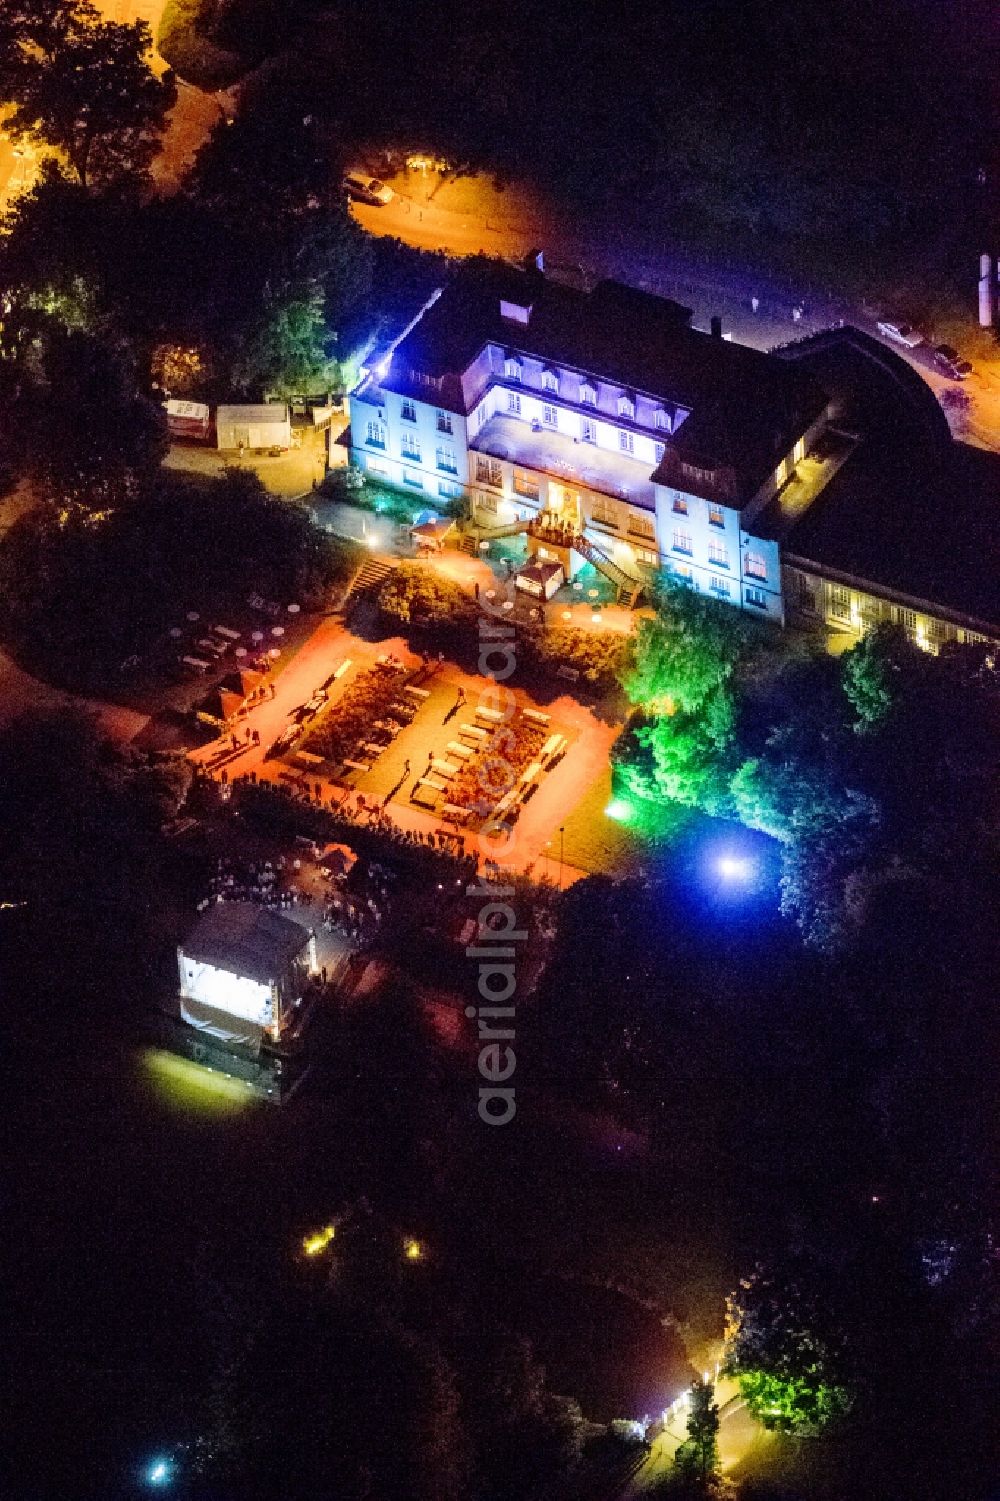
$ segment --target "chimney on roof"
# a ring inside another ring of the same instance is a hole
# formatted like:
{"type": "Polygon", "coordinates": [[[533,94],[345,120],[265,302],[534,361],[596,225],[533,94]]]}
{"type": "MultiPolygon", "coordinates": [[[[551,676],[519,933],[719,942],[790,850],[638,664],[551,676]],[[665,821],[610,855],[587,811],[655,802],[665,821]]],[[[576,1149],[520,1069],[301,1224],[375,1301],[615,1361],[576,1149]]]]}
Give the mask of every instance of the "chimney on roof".
{"type": "Polygon", "coordinates": [[[722,339],[722,320],[720,316],[716,315],[712,315],[710,322],[710,330],[712,338],[722,339]]]}

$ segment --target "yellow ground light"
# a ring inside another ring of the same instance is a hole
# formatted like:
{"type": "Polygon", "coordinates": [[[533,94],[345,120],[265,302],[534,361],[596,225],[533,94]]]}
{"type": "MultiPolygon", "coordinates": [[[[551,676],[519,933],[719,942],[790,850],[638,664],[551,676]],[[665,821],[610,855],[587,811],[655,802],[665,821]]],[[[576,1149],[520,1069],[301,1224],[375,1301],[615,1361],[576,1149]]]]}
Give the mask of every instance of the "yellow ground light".
{"type": "Polygon", "coordinates": [[[163,1050],[150,1048],[142,1051],[140,1057],[142,1071],[160,1100],[174,1108],[207,1116],[231,1115],[256,1103],[256,1098],[246,1083],[163,1050]]]}

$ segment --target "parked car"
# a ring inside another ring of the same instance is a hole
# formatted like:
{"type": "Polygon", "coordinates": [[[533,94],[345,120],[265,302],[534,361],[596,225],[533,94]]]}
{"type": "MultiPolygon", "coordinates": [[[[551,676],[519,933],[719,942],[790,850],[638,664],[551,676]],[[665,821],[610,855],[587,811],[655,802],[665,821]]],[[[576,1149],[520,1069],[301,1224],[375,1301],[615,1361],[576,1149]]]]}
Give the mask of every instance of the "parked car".
{"type": "Polygon", "coordinates": [[[877,330],[884,337],[909,349],[917,347],[925,342],[924,336],[908,323],[884,320],[877,322],[877,330]]]}
{"type": "Polygon", "coordinates": [[[391,202],[395,195],[392,189],[376,178],[360,173],[350,173],[344,177],[344,187],[349,196],[365,203],[382,206],[391,202]]]}
{"type": "Polygon", "coordinates": [[[939,344],[934,348],[933,355],[934,364],[940,372],[954,380],[965,380],[972,372],[973,368],[970,362],[962,357],[954,347],[947,344],[939,344]]]}

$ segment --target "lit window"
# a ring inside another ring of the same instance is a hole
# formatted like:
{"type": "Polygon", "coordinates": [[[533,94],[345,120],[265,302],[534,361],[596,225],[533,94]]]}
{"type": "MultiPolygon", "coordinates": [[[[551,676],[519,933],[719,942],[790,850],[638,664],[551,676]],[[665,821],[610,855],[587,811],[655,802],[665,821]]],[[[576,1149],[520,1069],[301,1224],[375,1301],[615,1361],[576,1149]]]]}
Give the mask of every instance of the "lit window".
{"type": "Polygon", "coordinates": [[[591,521],[609,527],[617,529],[619,525],[617,509],[607,500],[595,498],[592,505],[591,516],[591,521]]]}
{"type": "Polygon", "coordinates": [[[672,545],[674,550],[688,555],[692,555],[692,538],[691,534],[680,530],[675,530],[673,534],[672,545]]]}
{"type": "Polygon", "coordinates": [[[407,432],[401,438],[401,453],[403,457],[420,463],[421,455],[419,440],[415,434],[407,432]]]}
{"type": "Polygon", "coordinates": [[[381,424],[376,420],[370,420],[367,425],[366,443],[370,446],[383,449],[385,448],[385,434],[384,429],[381,424]]]}
{"type": "Polygon", "coordinates": [[[402,420],[413,423],[416,422],[416,414],[415,403],[410,400],[405,400],[401,402],[400,413],[402,420]]]}
{"type": "Polygon", "coordinates": [[[654,455],[655,461],[658,465],[662,461],[665,453],[665,445],[657,441],[654,445],[654,455]]]}
{"type": "Polygon", "coordinates": [[[762,579],[767,579],[767,570],[766,561],[763,555],[756,552],[750,551],[745,554],[744,565],[745,574],[750,577],[762,579]]]}
{"type": "Polygon", "coordinates": [[[542,389],[553,393],[557,392],[559,383],[556,375],[551,369],[546,369],[542,371],[541,380],[542,389]]]}
{"type": "Polygon", "coordinates": [[[580,403],[595,406],[597,401],[597,392],[595,387],[588,382],[582,382],[580,389],[580,403]]]}
{"type": "Polygon", "coordinates": [[[584,418],[581,422],[581,437],[582,441],[593,444],[596,444],[596,424],[592,421],[584,418]]]}
{"type": "Polygon", "coordinates": [[[520,415],[521,411],[521,398],[519,393],[511,391],[507,393],[507,409],[509,413],[516,415],[520,415]]]}
{"type": "Polygon", "coordinates": [[[690,565],[680,564],[671,564],[671,570],[672,574],[684,582],[690,584],[693,580],[693,573],[690,565]]]}
{"type": "Polygon", "coordinates": [[[747,604],[763,609],[767,609],[767,600],[765,591],[759,587],[753,586],[747,586],[745,589],[745,600],[747,604]]]}
{"type": "Polygon", "coordinates": [[[730,593],[730,585],[729,580],[720,575],[710,575],[709,585],[710,591],[722,597],[728,597],[730,593]]]}
{"type": "Polygon", "coordinates": [[[671,429],[669,415],[664,408],[657,408],[655,414],[655,425],[657,429],[666,431],[669,433],[671,429]]]}
{"type": "Polygon", "coordinates": [[[655,540],[655,524],[652,518],[643,516],[637,516],[633,513],[629,514],[628,529],[630,535],[646,538],[651,540],[655,540]]]}
{"type": "Polygon", "coordinates": [[[463,488],[459,485],[445,481],[439,481],[437,489],[439,498],[448,500],[455,499],[461,496],[463,488]]]}
{"type": "Polygon", "coordinates": [[[622,395],[618,401],[618,415],[630,419],[634,419],[635,413],[635,403],[628,395],[622,395]]]}
{"type": "Polygon", "coordinates": [[[542,417],[545,424],[553,427],[557,427],[557,415],[556,408],[547,404],[543,406],[542,417]]]}
{"type": "Polygon", "coordinates": [[[423,479],[420,473],[404,468],[403,475],[404,484],[412,488],[416,488],[423,489],[423,479]]]}
{"type": "Polygon", "coordinates": [[[515,381],[520,381],[522,378],[522,364],[517,358],[509,357],[505,359],[504,370],[506,378],[515,381]]]}
{"type": "Polygon", "coordinates": [[[621,451],[630,454],[634,453],[634,439],[631,433],[623,430],[619,432],[619,446],[621,451]]]}
{"type": "Polygon", "coordinates": [[[502,487],[502,467],[499,460],[479,454],[477,458],[477,481],[491,485],[498,488],[502,487]]]}
{"type": "Polygon", "coordinates": [[[710,525],[718,527],[724,527],[725,523],[724,511],[722,507],[715,505],[708,505],[708,520],[710,525]]]}
{"type": "Polygon", "coordinates": [[[720,566],[729,567],[728,551],[724,544],[715,541],[711,541],[708,546],[708,556],[710,563],[720,566]]]}
{"type": "Polygon", "coordinates": [[[830,594],[830,613],[836,619],[847,621],[850,619],[850,590],[841,586],[832,586],[830,594]]]}
{"type": "Polygon", "coordinates": [[[675,514],[684,515],[688,514],[689,509],[687,500],[676,494],[673,499],[673,510],[675,514]]]}
{"type": "Polygon", "coordinates": [[[450,435],[453,431],[452,414],[439,410],[436,415],[437,431],[450,435]]]}
{"type": "Polygon", "coordinates": [[[436,469],[449,473],[457,474],[457,467],[455,451],[451,446],[441,446],[436,449],[436,469]]]}

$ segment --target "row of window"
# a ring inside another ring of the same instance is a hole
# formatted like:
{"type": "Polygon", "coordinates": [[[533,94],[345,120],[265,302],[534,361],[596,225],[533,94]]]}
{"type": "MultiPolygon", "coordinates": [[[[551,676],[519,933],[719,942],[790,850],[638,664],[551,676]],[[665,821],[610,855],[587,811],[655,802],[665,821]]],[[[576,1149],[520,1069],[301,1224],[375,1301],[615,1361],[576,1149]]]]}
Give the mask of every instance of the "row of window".
{"type": "MultiPolygon", "coordinates": [[[[636,401],[633,396],[623,393],[618,397],[617,406],[618,415],[629,420],[636,420],[636,401]]],[[[523,362],[514,356],[508,356],[504,363],[505,378],[520,383],[523,378],[523,362]]],[[[581,404],[597,407],[598,391],[594,383],[584,380],[579,387],[579,400],[581,404]]],[[[547,368],[542,371],[540,381],[542,389],[557,395],[560,388],[560,378],[556,371],[547,368]]],[[[654,423],[656,429],[671,432],[671,416],[663,407],[657,407],[654,413],[654,423]]]]}
{"type": "MultiPolygon", "coordinates": [[[[721,528],[725,526],[725,513],[723,507],[713,503],[707,503],[707,518],[710,525],[721,528]]],[[[675,494],[672,504],[673,510],[675,514],[687,516],[690,508],[688,498],[675,494]]]]}
{"type": "MultiPolygon", "coordinates": [[[[461,485],[440,480],[437,485],[437,494],[440,499],[451,500],[459,497],[464,493],[461,485]]],[[[390,480],[388,465],[370,458],[367,463],[367,470],[373,477],[390,480]]],[[[425,490],[423,476],[416,472],[403,469],[403,481],[409,488],[425,490]]]]}
{"type": "MultiPolygon", "coordinates": [[[[767,568],[766,559],[763,554],[751,550],[744,553],[743,566],[745,576],[766,580],[767,576],[767,568]]],[[[716,541],[710,541],[708,545],[708,560],[713,566],[730,568],[729,550],[724,544],[716,541]]],[[[693,538],[692,533],[675,528],[672,538],[672,550],[686,556],[693,556],[693,538]]]]}
{"type": "MultiPolygon", "coordinates": [[[[453,431],[453,418],[451,413],[439,409],[436,413],[436,427],[439,432],[451,435],[453,431]]],[[[416,423],[417,419],[416,403],[411,400],[405,399],[401,402],[400,415],[402,420],[409,423],[416,423]]]]}
{"type": "MultiPolygon", "coordinates": [[[[580,418],[580,437],[582,442],[597,445],[597,423],[589,418],[580,418]]],[[[559,427],[559,409],[549,403],[542,406],[542,423],[556,431],[559,427]]],[[[634,457],[634,434],[625,430],[618,430],[619,451],[634,457]]],[[[507,392],[507,410],[510,415],[520,416],[522,411],[520,394],[516,392],[507,392]]],[[[665,445],[661,443],[654,443],[655,460],[658,464],[665,453],[665,445]]]]}

